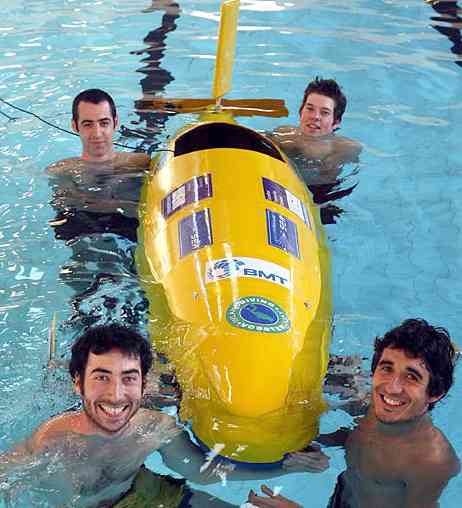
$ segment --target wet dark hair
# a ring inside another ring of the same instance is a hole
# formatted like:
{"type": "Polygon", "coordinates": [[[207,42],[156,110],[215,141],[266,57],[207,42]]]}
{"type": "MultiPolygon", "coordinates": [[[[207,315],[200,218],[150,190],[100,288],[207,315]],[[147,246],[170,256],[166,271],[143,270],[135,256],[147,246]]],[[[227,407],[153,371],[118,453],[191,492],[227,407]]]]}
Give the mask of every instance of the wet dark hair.
{"type": "Polygon", "coordinates": [[[90,328],[78,338],[72,347],[72,352],[69,367],[70,376],[75,380],[78,374],[83,385],[85,370],[88,361],[88,357],[90,352],[97,355],[106,353],[114,349],[119,349],[123,354],[132,355],[140,358],[143,387],[145,382],[145,377],[151,367],[153,359],[150,343],[136,331],[120,325],[114,324],[90,328]]]}
{"type": "Polygon", "coordinates": [[[106,92],[102,90],[98,89],[88,89],[81,92],[74,98],[72,106],[72,120],[78,125],[78,107],[81,102],[88,102],[94,104],[99,104],[102,102],[108,102],[110,107],[112,118],[115,124],[117,114],[116,107],[114,102],[111,96],[106,92]]]}
{"type": "MultiPolygon", "coordinates": [[[[441,327],[434,327],[423,319],[407,319],[400,325],[386,333],[383,338],[377,337],[374,346],[374,355],[372,360],[371,371],[374,373],[385,348],[399,349],[404,351],[410,357],[423,359],[430,376],[427,393],[430,397],[443,396],[448,392],[452,385],[455,360],[455,352],[448,331],[441,327]]],[[[435,402],[429,405],[429,410],[433,409],[435,402]]]]}
{"type": "Polygon", "coordinates": [[[299,114],[301,114],[309,94],[314,93],[328,97],[333,99],[335,105],[334,108],[334,121],[340,122],[345,111],[346,110],[347,100],[340,87],[334,79],[323,79],[317,75],[314,80],[309,83],[305,90],[302,103],[299,110],[299,114]]]}

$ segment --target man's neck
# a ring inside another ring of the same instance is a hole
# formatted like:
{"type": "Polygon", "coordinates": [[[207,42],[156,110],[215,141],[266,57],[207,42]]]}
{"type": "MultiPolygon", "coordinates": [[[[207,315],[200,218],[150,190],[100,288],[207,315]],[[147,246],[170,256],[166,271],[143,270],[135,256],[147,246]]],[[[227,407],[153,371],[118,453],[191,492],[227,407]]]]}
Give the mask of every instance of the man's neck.
{"type": "Polygon", "coordinates": [[[299,126],[298,128],[298,132],[301,137],[305,139],[309,139],[311,141],[309,142],[313,142],[320,141],[318,142],[331,140],[335,138],[335,136],[334,132],[326,134],[316,135],[303,132],[303,131],[299,126]]]}
{"type": "Polygon", "coordinates": [[[98,436],[103,438],[112,439],[122,437],[130,433],[131,427],[132,429],[131,420],[127,422],[127,424],[116,432],[111,432],[106,430],[98,425],[87,413],[84,408],[77,413],[76,418],[75,427],[75,431],[80,434],[90,436],[98,436]]]}
{"type": "Polygon", "coordinates": [[[105,163],[112,162],[116,159],[118,152],[114,151],[111,152],[103,156],[99,157],[90,156],[90,155],[86,153],[82,153],[81,157],[80,157],[83,161],[91,163],[105,163]]]}
{"type": "Polygon", "coordinates": [[[391,423],[380,421],[376,416],[373,407],[371,406],[368,411],[366,418],[376,429],[380,433],[388,435],[398,435],[409,434],[417,432],[421,432],[430,428],[433,426],[430,414],[426,411],[421,415],[410,420],[399,422],[391,422],[391,423]]]}

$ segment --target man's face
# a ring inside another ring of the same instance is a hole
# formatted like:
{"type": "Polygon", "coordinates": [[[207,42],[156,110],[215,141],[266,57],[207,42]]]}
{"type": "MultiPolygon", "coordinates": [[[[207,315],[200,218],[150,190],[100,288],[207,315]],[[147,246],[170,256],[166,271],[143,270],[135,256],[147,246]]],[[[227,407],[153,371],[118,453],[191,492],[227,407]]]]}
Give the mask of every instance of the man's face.
{"type": "Polygon", "coordinates": [[[331,134],[340,124],[340,121],[334,121],[334,115],[335,101],[329,97],[315,93],[310,93],[306,100],[300,116],[300,128],[303,133],[312,136],[318,136],[331,134]]]}
{"type": "Polygon", "coordinates": [[[118,126],[118,118],[113,119],[108,101],[103,101],[97,104],[81,101],[78,106],[78,119],[76,123],[73,119],[72,124],[73,130],[79,134],[82,144],[82,159],[92,161],[102,161],[111,160],[114,154],[112,137],[114,132],[118,126]]]}
{"type": "Polygon", "coordinates": [[[140,357],[128,355],[117,349],[113,349],[106,353],[96,355],[92,353],[89,354],[83,382],[78,375],[75,380],[75,389],[82,399],[85,413],[99,430],[111,435],[124,429],[140,407],[142,392],[142,379],[140,357]]]}
{"type": "Polygon", "coordinates": [[[401,349],[385,348],[379,361],[372,379],[372,393],[373,409],[378,420],[384,423],[401,423],[411,421],[427,413],[429,404],[439,399],[441,397],[430,397],[427,392],[430,376],[423,359],[410,357],[401,349]]]}

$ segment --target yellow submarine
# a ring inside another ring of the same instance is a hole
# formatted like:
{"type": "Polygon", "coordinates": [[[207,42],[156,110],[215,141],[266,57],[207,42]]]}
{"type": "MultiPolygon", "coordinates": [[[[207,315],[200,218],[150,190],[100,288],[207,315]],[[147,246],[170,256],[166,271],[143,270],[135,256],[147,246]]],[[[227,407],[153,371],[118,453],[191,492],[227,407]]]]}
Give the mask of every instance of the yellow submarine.
{"type": "Polygon", "coordinates": [[[140,211],[139,246],[137,250],[138,270],[150,304],[150,334],[156,350],[164,354],[173,365],[182,391],[180,418],[190,420],[193,433],[206,448],[238,462],[273,463],[282,459],[285,453],[303,448],[317,435],[319,417],[325,408],[322,393],[322,383],[327,368],[332,316],[330,257],[318,212],[309,193],[286,156],[267,136],[236,123],[235,116],[258,114],[281,116],[288,114],[283,102],[269,99],[240,101],[221,99],[230,87],[239,3],[235,0],[222,3],[219,39],[212,99],[163,99],[138,101],[137,108],[184,112],[199,111],[199,120],[181,129],[170,140],[166,151],[153,161],[143,187],[140,211]]]}

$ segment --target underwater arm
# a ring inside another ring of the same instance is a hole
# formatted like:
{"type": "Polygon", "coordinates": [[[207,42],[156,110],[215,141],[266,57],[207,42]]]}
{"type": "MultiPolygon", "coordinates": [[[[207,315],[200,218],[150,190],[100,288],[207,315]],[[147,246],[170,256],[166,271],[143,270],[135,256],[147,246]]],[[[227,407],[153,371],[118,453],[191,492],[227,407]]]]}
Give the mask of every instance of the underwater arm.
{"type": "Polygon", "coordinates": [[[57,210],[67,210],[72,209],[97,213],[120,213],[129,217],[138,217],[138,202],[131,199],[124,199],[114,194],[108,195],[92,190],[90,184],[88,189],[82,190],[73,179],[71,175],[64,173],[51,174],[50,184],[53,189],[53,195],[51,205],[57,210]]]}
{"type": "Polygon", "coordinates": [[[283,496],[274,493],[271,489],[264,485],[260,486],[262,491],[267,497],[262,496],[256,494],[252,489],[249,493],[248,500],[254,506],[261,508],[303,508],[301,505],[283,496]]]}
{"type": "MultiPolygon", "coordinates": [[[[185,431],[159,450],[166,466],[193,482],[200,484],[209,484],[227,480],[229,481],[258,480],[282,476],[301,469],[296,470],[285,466],[285,460],[283,465],[275,464],[273,468],[265,468],[248,464],[240,466],[225,459],[217,456],[216,452],[212,451],[204,454],[199,447],[192,442],[185,431]]],[[[321,472],[328,468],[328,458],[317,446],[308,451],[304,452],[303,471],[312,472],[321,472]]]]}
{"type": "Polygon", "coordinates": [[[321,160],[325,171],[337,171],[342,168],[345,164],[352,163],[359,163],[359,156],[362,150],[362,145],[354,140],[343,138],[334,140],[332,152],[321,160]]]}

